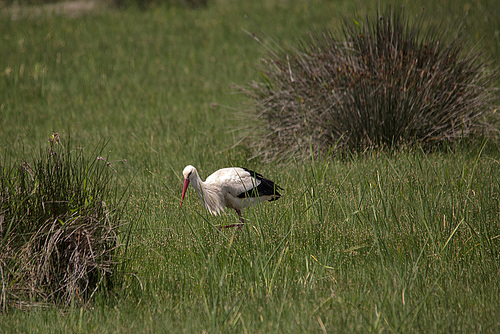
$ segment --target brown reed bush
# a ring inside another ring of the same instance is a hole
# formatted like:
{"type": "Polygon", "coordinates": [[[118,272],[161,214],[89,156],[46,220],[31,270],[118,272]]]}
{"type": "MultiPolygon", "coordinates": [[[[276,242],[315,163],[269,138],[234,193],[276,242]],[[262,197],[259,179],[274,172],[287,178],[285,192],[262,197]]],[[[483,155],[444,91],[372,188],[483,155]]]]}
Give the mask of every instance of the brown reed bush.
{"type": "Polygon", "coordinates": [[[385,11],[365,18],[360,22],[345,20],[340,32],[329,29],[318,31],[299,41],[298,47],[268,47],[269,56],[262,61],[262,80],[239,88],[253,102],[241,113],[245,125],[241,140],[254,149],[254,154],[272,160],[292,157],[308,157],[311,152],[315,154],[324,153],[334,148],[358,151],[375,147],[401,148],[416,145],[430,147],[443,142],[452,143],[463,138],[498,130],[498,117],[494,116],[492,104],[495,91],[493,87],[495,72],[481,57],[481,51],[468,47],[468,43],[460,37],[460,28],[455,32],[429,24],[422,15],[413,20],[403,11],[388,7],[385,11]]]}
{"type": "Polygon", "coordinates": [[[49,150],[42,150],[32,163],[24,162],[18,165],[7,166],[0,163],[0,306],[4,311],[11,307],[26,307],[49,304],[80,305],[88,302],[100,288],[112,286],[117,262],[116,251],[119,246],[118,237],[123,210],[122,197],[117,190],[115,173],[106,159],[100,156],[102,150],[96,150],[87,157],[81,149],[62,146],[58,134],[52,134],[49,150]]]}

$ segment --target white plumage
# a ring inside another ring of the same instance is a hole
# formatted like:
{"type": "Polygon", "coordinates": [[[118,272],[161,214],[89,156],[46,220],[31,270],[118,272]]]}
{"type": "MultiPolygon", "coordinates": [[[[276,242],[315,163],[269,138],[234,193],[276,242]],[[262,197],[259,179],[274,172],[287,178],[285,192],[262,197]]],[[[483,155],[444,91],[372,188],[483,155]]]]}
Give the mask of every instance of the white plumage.
{"type": "MultiPolygon", "coordinates": [[[[181,199],[181,206],[187,189],[190,182],[196,191],[202,202],[209,212],[214,215],[219,215],[226,207],[235,209],[240,218],[240,222],[244,223],[241,212],[244,208],[256,205],[266,201],[272,201],[281,197],[277,189],[283,189],[278,186],[272,181],[265,178],[260,174],[244,168],[234,167],[220,169],[215,172],[206,178],[205,182],[202,181],[195,167],[188,165],[183,169],[184,183],[181,199]]],[[[233,224],[225,227],[235,226],[240,224],[233,224]]]]}

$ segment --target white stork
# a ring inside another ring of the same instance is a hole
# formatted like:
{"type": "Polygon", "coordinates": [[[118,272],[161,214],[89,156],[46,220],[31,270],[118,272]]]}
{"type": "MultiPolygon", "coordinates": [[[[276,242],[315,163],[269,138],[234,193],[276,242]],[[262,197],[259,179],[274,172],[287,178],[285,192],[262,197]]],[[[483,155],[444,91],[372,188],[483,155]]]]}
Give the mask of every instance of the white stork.
{"type": "Polygon", "coordinates": [[[245,168],[233,167],[220,169],[215,172],[206,178],[205,182],[202,181],[195,167],[188,165],[183,169],[184,182],[181,200],[181,206],[188,186],[191,183],[207,210],[214,215],[218,215],[224,211],[225,207],[235,209],[240,218],[240,224],[225,225],[227,227],[241,226],[244,222],[241,212],[244,208],[256,205],[266,201],[274,201],[281,197],[277,189],[283,189],[272,181],[265,178],[260,174],[245,168]]]}

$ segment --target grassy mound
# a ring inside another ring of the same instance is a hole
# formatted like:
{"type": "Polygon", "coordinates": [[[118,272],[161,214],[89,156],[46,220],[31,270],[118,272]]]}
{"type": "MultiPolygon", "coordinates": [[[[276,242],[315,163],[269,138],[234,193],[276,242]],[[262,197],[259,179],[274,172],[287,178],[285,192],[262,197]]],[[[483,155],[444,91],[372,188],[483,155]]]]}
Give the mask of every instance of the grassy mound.
{"type": "Polygon", "coordinates": [[[118,194],[114,183],[115,175],[109,163],[96,150],[87,158],[82,149],[71,149],[69,145],[64,147],[55,133],[49,140],[50,148],[43,151],[32,163],[24,162],[20,165],[8,167],[0,163],[0,277],[1,285],[0,304],[4,310],[11,306],[29,306],[42,303],[82,304],[89,300],[101,286],[113,284],[112,276],[116,265],[115,254],[118,246],[118,228],[121,222],[122,211],[118,194]]]}
{"type": "Polygon", "coordinates": [[[453,32],[428,24],[421,14],[413,23],[403,10],[394,10],[389,7],[386,11],[360,21],[344,21],[342,33],[326,30],[310,34],[308,38],[301,40],[298,48],[286,48],[271,51],[271,55],[263,61],[263,79],[242,90],[255,102],[249,118],[258,119],[245,135],[257,152],[268,158],[286,157],[290,154],[309,156],[310,149],[315,153],[327,151],[334,146],[363,151],[366,147],[399,147],[417,144],[427,147],[443,142],[453,142],[464,137],[495,129],[486,119],[494,113],[492,108],[494,72],[481,58],[478,50],[468,50],[466,42],[459,37],[460,31],[453,32]]]}

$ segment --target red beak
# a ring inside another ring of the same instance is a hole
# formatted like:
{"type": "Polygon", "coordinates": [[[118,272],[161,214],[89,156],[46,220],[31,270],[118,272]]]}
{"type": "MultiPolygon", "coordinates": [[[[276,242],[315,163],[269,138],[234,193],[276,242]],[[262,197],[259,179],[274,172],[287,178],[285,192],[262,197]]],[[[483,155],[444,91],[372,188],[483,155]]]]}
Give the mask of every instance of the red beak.
{"type": "Polygon", "coordinates": [[[188,180],[190,179],[185,179],[184,182],[182,194],[181,199],[181,204],[180,204],[182,207],[182,203],[188,186],[190,181],[188,180]]]}

